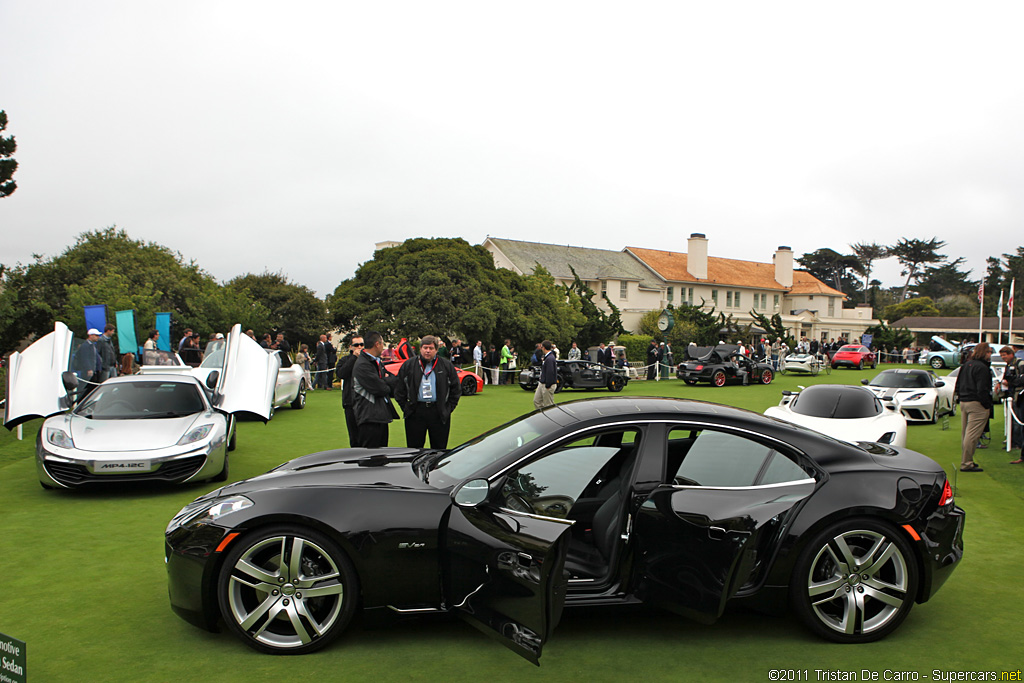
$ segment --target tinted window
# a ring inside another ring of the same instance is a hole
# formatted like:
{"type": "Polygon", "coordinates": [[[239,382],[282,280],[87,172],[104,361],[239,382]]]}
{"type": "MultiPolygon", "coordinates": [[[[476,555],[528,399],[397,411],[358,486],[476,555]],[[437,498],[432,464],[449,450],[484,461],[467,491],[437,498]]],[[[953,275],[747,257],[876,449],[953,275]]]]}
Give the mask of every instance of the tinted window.
{"type": "Polygon", "coordinates": [[[206,406],[196,385],[190,383],[174,382],[146,381],[148,382],[123,382],[101,385],[74,411],[78,415],[94,419],[140,419],[178,417],[203,412],[206,406]]]}
{"type": "Polygon", "coordinates": [[[926,372],[908,373],[903,373],[890,370],[882,372],[870,382],[871,386],[890,388],[929,388],[933,386],[933,382],[930,375],[926,372]]]}
{"type": "Polygon", "coordinates": [[[791,410],[795,413],[812,417],[842,419],[868,418],[882,413],[882,408],[877,398],[870,391],[851,387],[813,386],[805,389],[790,403],[791,410]]]}
{"type": "Polygon", "coordinates": [[[795,463],[783,454],[769,446],[748,438],[724,432],[705,430],[697,432],[684,428],[676,428],[670,433],[668,452],[668,482],[680,485],[715,486],[735,487],[777,483],[805,479],[809,476],[795,463]]]}

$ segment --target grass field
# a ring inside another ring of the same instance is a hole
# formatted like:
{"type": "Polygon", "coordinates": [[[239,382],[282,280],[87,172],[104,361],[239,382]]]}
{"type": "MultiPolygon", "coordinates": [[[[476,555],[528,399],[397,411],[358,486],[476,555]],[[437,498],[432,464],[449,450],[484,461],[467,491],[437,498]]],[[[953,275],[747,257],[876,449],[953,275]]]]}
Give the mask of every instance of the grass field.
{"type": "MultiPolygon", "coordinates": [[[[43,491],[36,481],[33,453],[37,422],[26,426],[23,442],[4,432],[0,442],[0,631],[27,642],[30,681],[286,681],[316,677],[330,681],[551,680],[635,681],[692,680],[768,681],[770,669],[795,670],[794,680],[824,680],[814,670],[914,672],[931,677],[934,670],[1002,672],[1024,669],[1024,584],[1021,580],[1024,551],[1024,467],[1007,464],[1017,456],[999,450],[999,436],[977,458],[987,471],[958,477],[957,503],[967,511],[966,554],[959,568],[931,602],[917,606],[898,631],[883,642],[857,646],[838,646],[810,636],[792,617],[768,617],[737,608],[708,627],[659,611],[568,610],[536,668],[456,619],[415,619],[372,629],[357,621],[354,628],[326,651],[299,658],[259,655],[226,633],[210,634],[186,624],[171,612],[167,598],[162,540],[165,524],[181,506],[215,485],[148,486],[69,492],[43,491]]],[[[272,423],[242,422],[231,468],[232,480],[259,474],[291,457],[347,444],[340,391],[311,393],[305,411],[280,410],[272,423]]],[[[630,383],[623,395],[658,395],[712,400],[761,412],[779,400],[779,390],[824,381],[854,383],[875,373],[850,370],[816,378],[784,376],[768,387],[688,387],[677,380],[630,383]]],[[[532,409],[532,395],[516,387],[486,387],[483,393],[463,400],[453,417],[452,444],[532,409]]],[[[959,460],[959,416],[945,430],[942,424],[909,427],[908,446],[931,456],[949,471],[959,460]]],[[[566,391],[556,397],[559,402],[607,394],[566,391]]],[[[392,445],[405,443],[400,422],[392,426],[392,445]]],[[[992,424],[994,434],[1001,434],[1001,417],[992,424]]]]}

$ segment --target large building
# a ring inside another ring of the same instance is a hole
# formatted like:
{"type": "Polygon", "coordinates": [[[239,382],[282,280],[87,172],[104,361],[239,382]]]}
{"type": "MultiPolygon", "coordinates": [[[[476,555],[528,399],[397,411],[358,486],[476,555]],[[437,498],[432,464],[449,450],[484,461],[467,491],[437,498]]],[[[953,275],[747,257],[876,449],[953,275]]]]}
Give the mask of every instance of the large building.
{"type": "Polygon", "coordinates": [[[630,247],[617,251],[519,241],[488,237],[483,244],[494,256],[495,265],[526,275],[540,264],[561,283],[573,282],[572,268],[596,292],[604,292],[621,312],[624,328],[634,331],[645,312],[683,303],[699,305],[730,315],[741,325],[753,322],[751,310],[769,317],[778,312],[791,335],[825,340],[842,337],[853,340],[878,321],[873,319],[870,307],[842,308],[844,295],[806,272],[793,269],[793,251],[785,246],[777,248],[771,264],[709,256],[709,241],[703,234],[695,233],[689,236],[686,253],[630,247]]]}

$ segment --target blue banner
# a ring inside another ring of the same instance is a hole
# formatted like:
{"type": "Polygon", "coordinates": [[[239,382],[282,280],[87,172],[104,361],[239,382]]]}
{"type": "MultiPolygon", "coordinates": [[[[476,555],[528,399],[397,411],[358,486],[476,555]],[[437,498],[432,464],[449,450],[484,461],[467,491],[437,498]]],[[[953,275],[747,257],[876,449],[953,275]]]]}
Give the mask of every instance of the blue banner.
{"type": "Polygon", "coordinates": [[[171,319],[172,313],[168,312],[158,312],[156,315],[156,323],[155,328],[159,333],[159,337],[157,341],[157,349],[165,351],[172,351],[171,340],[171,319]]]}
{"type": "Polygon", "coordinates": [[[866,346],[866,347],[870,348],[873,340],[873,334],[862,334],[861,341],[862,345],[866,346]]]}
{"type": "Polygon", "coordinates": [[[138,350],[138,344],[135,323],[135,314],[134,310],[123,310],[115,313],[117,339],[118,343],[119,355],[127,353],[137,354],[138,350]]]}
{"type": "Polygon", "coordinates": [[[106,323],[106,305],[92,305],[90,306],[84,306],[84,313],[86,329],[95,328],[102,334],[106,323]]]}

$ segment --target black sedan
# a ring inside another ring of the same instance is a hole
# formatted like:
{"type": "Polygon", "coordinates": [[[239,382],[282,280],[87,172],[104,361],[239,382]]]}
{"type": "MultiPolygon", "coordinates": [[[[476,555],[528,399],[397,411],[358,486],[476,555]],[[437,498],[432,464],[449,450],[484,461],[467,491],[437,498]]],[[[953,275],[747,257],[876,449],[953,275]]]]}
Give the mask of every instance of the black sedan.
{"type": "Polygon", "coordinates": [[[774,377],[774,372],[771,365],[754,361],[740,352],[738,345],[728,344],[721,344],[711,347],[703,347],[691,346],[687,348],[686,359],[677,366],[677,377],[690,386],[705,381],[716,387],[721,387],[727,384],[770,384],[774,377]]]}
{"type": "Polygon", "coordinates": [[[296,459],[260,476],[215,490],[183,508],[166,527],[166,557],[171,605],[182,618],[212,631],[220,621],[250,646],[269,653],[306,653],[322,648],[344,632],[357,609],[401,615],[455,612],[535,664],[565,606],[651,603],[712,623],[732,601],[780,611],[788,602],[811,631],[834,641],[853,643],[876,640],[895,630],[915,604],[931,599],[961,559],[964,512],[956,506],[943,469],[921,453],[874,443],[847,444],[780,420],[717,404],[669,399],[608,397],[565,403],[523,416],[447,452],[398,449],[325,451],[296,459]]]}
{"type": "MultiPolygon", "coordinates": [[[[613,392],[621,391],[629,381],[626,368],[614,368],[587,360],[558,360],[556,363],[558,380],[554,391],[557,393],[567,388],[591,390],[598,388],[607,388],[613,392]]],[[[534,391],[538,384],[541,368],[537,365],[533,365],[521,371],[519,381],[521,388],[527,391],[534,391]]]]}

